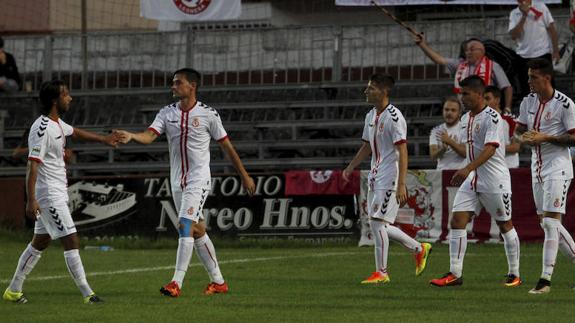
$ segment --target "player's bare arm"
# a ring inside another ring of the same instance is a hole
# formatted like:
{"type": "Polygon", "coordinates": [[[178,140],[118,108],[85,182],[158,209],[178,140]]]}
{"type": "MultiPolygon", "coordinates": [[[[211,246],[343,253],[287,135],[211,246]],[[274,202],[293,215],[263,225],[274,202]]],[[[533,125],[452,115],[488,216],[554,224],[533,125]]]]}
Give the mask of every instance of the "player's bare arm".
{"type": "Polygon", "coordinates": [[[449,136],[446,131],[441,137],[442,142],[447,145],[451,147],[458,155],[465,158],[466,156],[466,148],[465,144],[457,142],[454,138],[450,136],[449,136]]]}
{"type": "Polygon", "coordinates": [[[513,137],[515,141],[522,145],[523,143],[522,135],[527,131],[527,127],[525,125],[517,123],[514,133],[514,137],[513,137]]]}
{"type": "Polygon", "coordinates": [[[407,172],[408,160],[407,144],[405,142],[395,146],[399,153],[398,164],[399,171],[398,174],[398,184],[396,194],[396,199],[400,206],[404,204],[407,200],[406,179],[407,172]]]}
{"type": "Polygon", "coordinates": [[[561,146],[575,146],[575,134],[571,135],[572,134],[566,134],[558,136],[549,135],[538,131],[531,130],[523,134],[523,140],[526,144],[533,145],[538,145],[545,142],[561,146]]]}
{"type": "Polygon", "coordinates": [[[117,146],[120,141],[120,138],[118,134],[114,133],[114,132],[106,136],[98,134],[88,131],[77,128],[75,128],[72,137],[74,139],[78,139],[84,141],[98,142],[107,145],[114,147],[118,147],[117,146]]]}
{"type": "Polygon", "coordinates": [[[553,63],[557,63],[560,59],[561,58],[559,49],[558,40],[558,35],[557,30],[554,23],[550,23],[549,27],[547,29],[548,32],[552,43],[552,57],[553,63]]]}
{"type": "Polygon", "coordinates": [[[447,149],[447,146],[445,145],[440,145],[442,146],[436,145],[430,145],[430,157],[432,161],[436,161],[440,158],[442,158],[447,149]]]}
{"type": "Polygon", "coordinates": [[[369,142],[363,141],[362,145],[352,160],[342,173],[342,176],[345,181],[349,181],[351,173],[352,173],[354,169],[358,167],[361,162],[367,157],[371,155],[371,148],[369,142]]]}
{"type": "Polygon", "coordinates": [[[253,180],[245,169],[241,160],[231,142],[228,138],[227,138],[219,142],[221,148],[226,154],[232,163],[232,164],[240,176],[241,180],[242,180],[242,184],[247,193],[251,196],[255,193],[255,184],[253,180]]]}
{"type": "Polygon", "coordinates": [[[513,87],[511,86],[509,86],[505,88],[503,90],[504,93],[505,99],[504,111],[511,111],[513,96],[513,87]]]}
{"type": "Polygon", "coordinates": [[[519,152],[520,150],[521,145],[513,136],[511,139],[511,143],[505,146],[505,150],[506,154],[514,154],[519,152]]]}
{"type": "Polygon", "coordinates": [[[159,136],[152,131],[148,129],[148,130],[138,133],[134,133],[123,130],[114,130],[114,133],[117,133],[119,137],[119,142],[125,144],[133,140],[141,144],[149,144],[153,142],[159,136]]]}
{"type": "Polygon", "coordinates": [[[27,165],[26,182],[27,201],[26,206],[26,216],[31,219],[35,221],[37,216],[40,211],[40,207],[38,202],[37,202],[35,193],[36,183],[38,173],[38,169],[40,162],[33,160],[29,160],[27,165]]]}
{"type": "Polygon", "coordinates": [[[497,147],[493,145],[487,144],[477,158],[470,163],[465,167],[457,171],[453,176],[451,180],[451,184],[456,186],[460,186],[465,180],[470,173],[482,165],[490,158],[495,154],[497,147]]]}

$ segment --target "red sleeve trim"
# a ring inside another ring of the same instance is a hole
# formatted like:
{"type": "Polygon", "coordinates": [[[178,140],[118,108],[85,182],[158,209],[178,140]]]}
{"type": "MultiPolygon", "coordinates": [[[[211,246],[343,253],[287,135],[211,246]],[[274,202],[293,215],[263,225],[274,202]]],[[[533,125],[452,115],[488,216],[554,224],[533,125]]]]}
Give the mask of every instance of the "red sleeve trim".
{"type": "Polygon", "coordinates": [[[489,142],[484,145],[490,145],[496,147],[494,148],[498,148],[500,145],[499,143],[495,142],[489,142]]]}
{"type": "Polygon", "coordinates": [[[394,143],[394,145],[399,145],[405,143],[407,143],[407,140],[406,139],[402,139],[394,143]]]}
{"type": "Polygon", "coordinates": [[[575,128],[571,129],[567,131],[569,134],[575,134],[575,128]]]}
{"type": "Polygon", "coordinates": [[[229,139],[229,136],[227,135],[217,140],[217,142],[221,143],[222,142],[227,139],[229,139]]]}
{"type": "Polygon", "coordinates": [[[160,132],[155,129],[151,127],[150,127],[147,129],[153,132],[158,136],[162,135],[160,133],[160,132]]]}
{"type": "Polygon", "coordinates": [[[41,159],[33,157],[28,157],[28,160],[33,161],[35,161],[42,164],[43,162],[41,159]]]}

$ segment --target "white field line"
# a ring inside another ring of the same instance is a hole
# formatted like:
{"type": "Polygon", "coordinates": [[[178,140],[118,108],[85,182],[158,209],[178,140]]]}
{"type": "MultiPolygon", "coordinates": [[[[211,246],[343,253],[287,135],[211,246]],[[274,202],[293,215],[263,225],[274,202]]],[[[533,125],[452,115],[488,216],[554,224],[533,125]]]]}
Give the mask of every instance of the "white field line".
{"type": "MultiPolygon", "coordinates": [[[[359,254],[362,252],[338,252],[315,254],[311,254],[296,256],[282,256],[266,257],[248,258],[219,261],[219,264],[228,264],[243,263],[260,262],[289,259],[310,257],[314,258],[351,255],[359,254]]],[[[85,274],[89,277],[98,276],[103,276],[123,274],[157,271],[174,269],[175,265],[176,264],[168,266],[147,267],[141,268],[136,268],[120,270],[99,272],[91,272],[85,274]]],[[[25,280],[27,281],[43,281],[69,278],[69,275],[55,275],[51,276],[30,277],[25,280]]],[[[9,283],[12,279],[1,279],[0,284],[4,284],[9,283]]],[[[198,267],[202,265],[199,263],[190,264],[190,267],[198,267]]]]}

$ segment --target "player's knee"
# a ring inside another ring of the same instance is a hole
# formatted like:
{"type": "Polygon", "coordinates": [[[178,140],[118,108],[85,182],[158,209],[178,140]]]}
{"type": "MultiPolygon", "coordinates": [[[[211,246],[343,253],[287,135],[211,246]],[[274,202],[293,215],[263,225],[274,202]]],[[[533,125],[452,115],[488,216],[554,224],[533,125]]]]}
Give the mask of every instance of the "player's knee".
{"type": "Polygon", "coordinates": [[[206,231],[205,226],[199,223],[194,225],[193,224],[193,228],[192,235],[193,233],[193,238],[196,239],[200,238],[205,235],[206,231]]]}
{"type": "Polygon", "coordinates": [[[454,215],[451,220],[450,224],[452,229],[465,229],[465,228],[469,221],[469,217],[462,215],[454,215]]]}
{"type": "Polygon", "coordinates": [[[509,221],[496,221],[501,233],[506,233],[513,229],[513,225],[511,220],[507,220],[509,221]]]}
{"type": "Polygon", "coordinates": [[[37,250],[41,251],[45,249],[49,246],[51,242],[51,238],[49,236],[45,237],[41,236],[34,236],[31,242],[32,247],[36,249],[37,250]]]}
{"type": "Polygon", "coordinates": [[[193,223],[194,222],[190,219],[184,218],[180,218],[179,221],[178,231],[180,237],[190,237],[191,235],[193,223]]]}

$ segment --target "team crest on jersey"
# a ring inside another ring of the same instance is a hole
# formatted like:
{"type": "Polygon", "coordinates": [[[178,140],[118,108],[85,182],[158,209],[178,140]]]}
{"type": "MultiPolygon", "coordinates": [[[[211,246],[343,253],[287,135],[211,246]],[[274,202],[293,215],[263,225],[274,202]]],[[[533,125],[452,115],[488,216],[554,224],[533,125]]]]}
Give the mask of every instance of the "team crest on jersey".
{"type": "Polygon", "coordinates": [[[195,210],[194,211],[194,207],[190,207],[187,211],[188,216],[189,215],[193,215],[195,210]]]}
{"type": "Polygon", "coordinates": [[[194,117],[192,121],[192,126],[196,128],[200,125],[199,119],[198,117],[194,117]]]}
{"type": "Polygon", "coordinates": [[[381,124],[380,122],[379,129],[380,132],[383,131],[384,127],[384,123],[382,122],[381,124]]]}
{"type": "Polygon", "coordinates": [[[544,118],[547,122],[548,121],[551,119],[551,111],[547,111],[547,113],[546,113],[544,118]]]}
{"type": "Polygon", "coordinates": [[[561,203],[559,198],[556,198],[555,202],[554,200],[554,207],[560,207],[561,203]]]}
{"type": "Polygon", "coordinates": [[[480,129],[480,125],[478,123],[475,127],[475,132],[478,133],[479,133],[480,129]]]}
{"type": "Polygon", "coordinates": [[[195,15],[200,13],[207,9],[211,2],[211,0],[173,0],[174,3],[179,10],[187,14],[195,15]]]}

